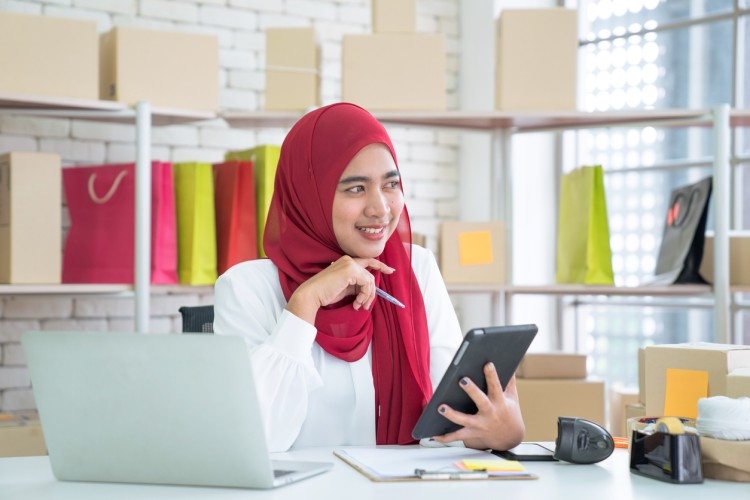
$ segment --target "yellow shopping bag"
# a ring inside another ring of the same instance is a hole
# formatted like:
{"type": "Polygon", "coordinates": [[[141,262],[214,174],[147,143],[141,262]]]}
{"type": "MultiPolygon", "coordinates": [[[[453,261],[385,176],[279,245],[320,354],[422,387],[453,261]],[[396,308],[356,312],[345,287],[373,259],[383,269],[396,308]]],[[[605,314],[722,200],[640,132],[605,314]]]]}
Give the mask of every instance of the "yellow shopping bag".
{"type": "Polygon", "coordinates": [[[558,283],[573,283],[607,285],[613,284],[614,280],[602,167],[594,166],[579,168],[563,176],[561,186],[557,248],[557,270],[556,279],[558,283]]]}
{"type": "Polygon", "coordinates": [[[280,147],[272,145],[262,145],[251,149],[239,151],[229,152],[225,155],[225,160],[252,161],[255,174],[255,182],[257,211],[258,251],[258,256],[263,258],[267,257],[263,249],[263,235],[274,187],[275,175],[280,153],[280,147]]]}
{"type": "Polygon", "coordinates": [[[214,192],[212,165],[208,163],[178,163],[173,165],[177,222],[178,258],[178,274],[180,283],[194,285],[213,285],[217,278],[216,223],[215,219],[214,192]]]}

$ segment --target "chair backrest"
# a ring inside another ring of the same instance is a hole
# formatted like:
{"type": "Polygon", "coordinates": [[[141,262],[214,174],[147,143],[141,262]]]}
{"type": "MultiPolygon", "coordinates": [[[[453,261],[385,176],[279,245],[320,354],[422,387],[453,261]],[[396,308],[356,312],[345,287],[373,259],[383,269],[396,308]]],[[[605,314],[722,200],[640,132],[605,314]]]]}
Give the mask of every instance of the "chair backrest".
{"type": "Polygon", "coordinates": [[[205,306],[184,306],[179,308],[182,318],[182,333],[213,333],[214,305],[207,305],[205,306]]]}

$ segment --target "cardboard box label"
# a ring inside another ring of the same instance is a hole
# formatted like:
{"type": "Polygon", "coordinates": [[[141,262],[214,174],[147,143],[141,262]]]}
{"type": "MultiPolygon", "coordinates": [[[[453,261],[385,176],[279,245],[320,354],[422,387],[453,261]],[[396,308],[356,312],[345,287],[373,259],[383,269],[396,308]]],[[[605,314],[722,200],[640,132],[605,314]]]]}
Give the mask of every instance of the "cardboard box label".
{"type": "Polygon", "coordinates": [[[497,222],[446,222],[441,225],[440,246],[440,267],[443,278],[446,283],[479,284],[505,283],[505,244],[504,223],[497,222]]]}
{"type": "Polygon", "coordinates": [[[459,254],[459,260],[462,265],[472,265],[491,264],[493,261],[493,252],[491,234],[489,231],[478,231],[474,232],[462,232],[458,234],[459,254]]]}
{"type": "Polygon", "coordinates": [[[664,406],[664,414],[668,416],[676,416],[692,418],[697,418],[698,410],[698,400],[708,396],[708,372],[703,370],[688,370],[668,368],[666,372],[666,392],[664,406]]]}

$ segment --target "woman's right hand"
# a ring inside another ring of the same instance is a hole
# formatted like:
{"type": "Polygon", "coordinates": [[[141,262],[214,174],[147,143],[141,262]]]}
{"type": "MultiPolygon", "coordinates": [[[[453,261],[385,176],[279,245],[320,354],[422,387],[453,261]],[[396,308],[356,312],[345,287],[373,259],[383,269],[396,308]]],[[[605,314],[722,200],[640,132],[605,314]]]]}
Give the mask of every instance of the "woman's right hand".
{"type": "Polygon", "coordinates": [[[347,296],[356,295],[352,306],[356,311],[363,307],[368,310],[376,297],[374,277],[367,269],[374,269],[386,274],[391,274],[396,270],[373,258],[353,258],[349,256],[343,256],[329,266],[300,285],[291,296],[286,308],[292,313],[311,324],[315,324],[315,316],[320,308],[340,301],[347,296]]]}

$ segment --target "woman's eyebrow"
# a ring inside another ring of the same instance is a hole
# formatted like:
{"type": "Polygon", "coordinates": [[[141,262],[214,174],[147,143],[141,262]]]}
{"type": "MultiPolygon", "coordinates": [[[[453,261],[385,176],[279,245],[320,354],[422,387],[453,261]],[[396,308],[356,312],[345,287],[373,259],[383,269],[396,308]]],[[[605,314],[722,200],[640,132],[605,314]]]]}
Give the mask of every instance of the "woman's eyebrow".
{"type": "MultiPolygon", "coordinates": [[[[357,182],[368,182],[372,179],[368,176],[362,176],[355,175],[343,178],[339,181],[339,184],[347,184],[357,182]]],[[[387,179],[395,177],[400,177],[399,171],[394,169],[395,170],[390,171],[383,176],[383,179],[387,179]]]]}
{"type": "Polygon", "coordinates": [[[347,184],[357,182],[367,182],[371,179],[367,176],[358,176],[354,175],[356,176],[351,176],[344,178],[342,178],[339,182],[339,184],[347,184]]]}

